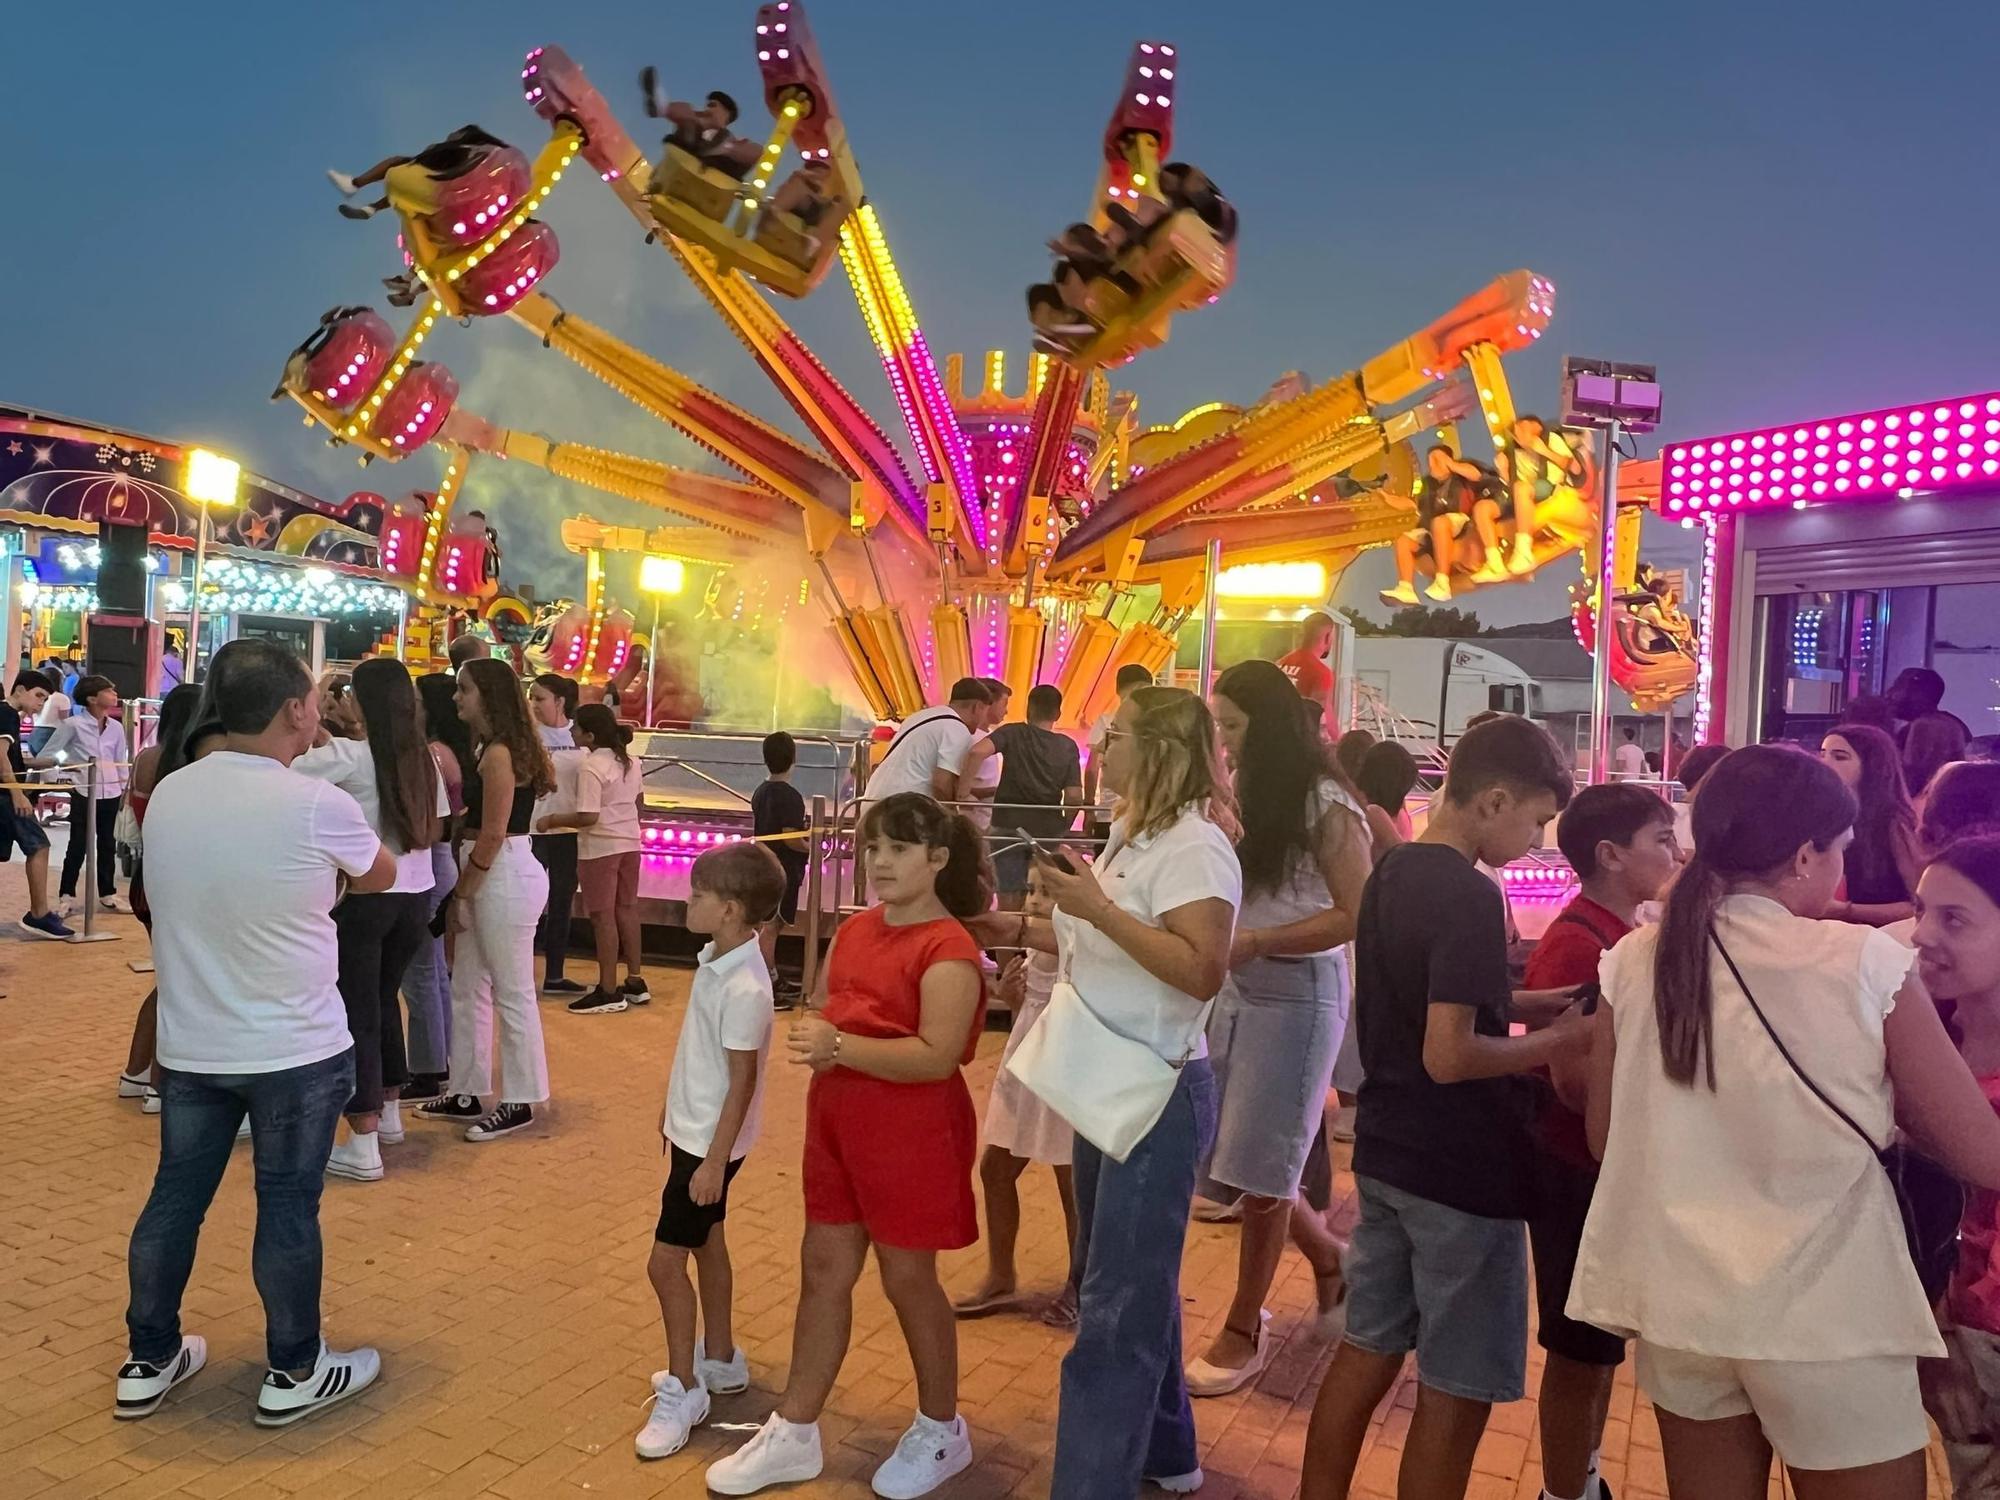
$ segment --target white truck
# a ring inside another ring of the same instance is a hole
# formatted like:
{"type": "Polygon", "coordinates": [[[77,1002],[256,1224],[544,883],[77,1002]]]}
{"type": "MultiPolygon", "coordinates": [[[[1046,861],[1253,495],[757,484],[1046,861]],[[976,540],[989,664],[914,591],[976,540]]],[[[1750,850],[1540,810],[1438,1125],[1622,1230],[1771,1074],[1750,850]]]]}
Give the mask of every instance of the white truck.
{"type": "Polygon", "coordinates": [[[1413,748],[1433,746],[1448,750],[1475,715],[1492,710],[1541,718],[1541,689],[1524,668],[1471,641],[1399,637],[1350,637],[1344,633],[1336,648],[1351,641],[1355,707],[1353,723],[1382,737],[1402,740],[1413,748]]]}

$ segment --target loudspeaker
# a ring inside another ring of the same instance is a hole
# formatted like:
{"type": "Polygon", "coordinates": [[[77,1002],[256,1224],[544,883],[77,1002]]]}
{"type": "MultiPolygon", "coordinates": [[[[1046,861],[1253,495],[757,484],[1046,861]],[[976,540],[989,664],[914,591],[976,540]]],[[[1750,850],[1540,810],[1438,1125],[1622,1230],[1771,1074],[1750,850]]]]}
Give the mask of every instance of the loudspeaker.
{"type": "Polygon", "coordinates": [[[147,611],[147,586],[146,561],[148,530],[144,524],[133,525],[104,520],[99,525],[100,560],[97,581],[98,607],[110,614],[143,616],[147,611]]]}
{"type": "Polygon", "coordinates": [[[98,613],[88,618],[87,672],[109,677],[123,699],[151,697],[158,667],[160,626],[142,616],[98,613]]]}

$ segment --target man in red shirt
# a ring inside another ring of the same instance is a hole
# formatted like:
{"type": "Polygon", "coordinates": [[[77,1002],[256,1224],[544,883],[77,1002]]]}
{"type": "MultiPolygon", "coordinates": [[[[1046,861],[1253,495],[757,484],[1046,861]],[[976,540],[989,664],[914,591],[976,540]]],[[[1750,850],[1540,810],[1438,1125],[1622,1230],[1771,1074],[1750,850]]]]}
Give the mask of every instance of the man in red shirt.
{"type": "Polygon", "coordinates": [[[1279,659],[1276,664],[1290,678],[1302,697],[1320,706],[1323,727],[1330,736],[1339,729],[1332,721],[1331,700],[1334,678],[1325,661],[1330,651],[1336,623],[1326,613],[1315,611],[1301,620],[1298,647],[1279,659]]]}
{"type": "MultiPolygon", "coordinates": [[[[1624,1340],[1564,1316],[1573,1269],[1598,1170],[1587,1143],[1583,1114],[1588,1052],[1553,1071],[1535,1127],[1537,1207],[1529,1222],[1538,1305],[1538,1337],[1547,1354],[1539,1397],[1545,1500],[1612,1500],[1597,1473],[1597,1457],[1615,1370],[1625,1357],[1624,1340]]],[[[1615,783],[1586,788],[1572,800],[1558,822],[1557,845],[1580,879],[1581,891],[1550,924],[1527,963],[1524,985],[1531,989],[1569,988],[1596,983],[1601,955],[1633,929],[1637,907],[1658,898],[1682,862],[1670,806],[1653,792],[1637,785],[1615,783]]]]}

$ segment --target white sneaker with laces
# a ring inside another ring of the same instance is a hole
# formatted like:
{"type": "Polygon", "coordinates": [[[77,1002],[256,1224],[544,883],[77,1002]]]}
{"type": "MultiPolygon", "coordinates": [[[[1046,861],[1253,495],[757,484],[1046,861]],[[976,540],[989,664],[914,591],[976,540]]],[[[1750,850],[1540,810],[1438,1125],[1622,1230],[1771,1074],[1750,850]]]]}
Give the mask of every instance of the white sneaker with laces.
{"type": "Polygon", "coordinates": [[[326,1175],[364,1182],[380,1181],[384,1174],[378,1132],[350,1133],[349,1139],[332,1145],[325,1169],[326,1175]]]}
{"type": "Polygon", "coordinates": [[[343,197],[351,197],[358,191],[358,187],[351,176],[329,168],[326,175],[343,197]]]}
{"type": "Polygon", "coordinates": [[[662,1371],[653,1376],[652,1410],[647,1422],[634,1441],[638,1458],[651,1460],[668,1457],[684,1447],[693,1428],[707,1419],[710,1409],[709,1392],[698,1383],[693,1390],[687,1390],[670,1372],[662,1371]]]}
{"type": "Polygon", "coordinates": [[[746,1355],[740,1346],[735,1348],[729,1361],[712,1360],[706,1356],[704,1340],[698,1338],[695,1352],[697,1377],[711,1394],[733,1394],[746,1390],[750,1382],[746,1355]]]}
{"type": "Polygon", "coordinates": [[[134,1075],[120,1072],[117,1097],[121,1099],[142,1098],[151,1089],[150,1074],[134,1075]]]}
{"type": "Polygon", "coordinates": [[[1443,602],[1452,599],[1452,588],[1447,574],[1439,573],[1424,590],[1425,596],[1434,601],[1443,602]]]}
{"type": "Polygon", "coordinates": [[[973,1449],[962,1416],[955,1416],[950,1423],[940,1423],[919,1413],[898,1443],[896,1450],[876,1471],[871,1482],[875,1494],[887,1500],[916,1500],[971,1466],[973,1449]]]}
{"type": "Polygon", "coordinates": [[[1532,542],[1527,536],[1516,536],[1508,562],[1509,571],[1516,574],[1532,572],[1536,565],[1532,542]]]}
{"type": "Polygon", "coordinates": [[[791,1424],[774,1411],[750,1441],[732,1455],[709,1466],[705,1476],[708,1490],[726,1496],[749,1496],[771,1485],[809,1481],[820,1476],[824,1464],[818,1424],[791,1424]]]}
{"type": "Polygon", "coordinates": [[[379,1377],[381,1366],[379,1353],[369,1346],[345,1352],[332,1351],[323,1340],[313,1369],[307,1377],[296,1380],[284,1371],[268,1370],[259,1397],[254,1420],[257,1426],[272,1427],[293,1423],[359,1393],[379,1377]]]}
{"type": "Polygon", "coordinates": [[[161,1113],[162,1107],[162,1098],[155,1089],[148,1087],[141,1102],[142,1115],[157,1115],[161,1113]]]}
{"type": "Polygon", "coordinates": [[[377,1133],[382,1144],[402,1144],[407,1137],[401,1115],[399,1099],[384,1100],[380,1114],[377,1133]]]}
{"type": "Polygon", "coordinates": [[[1486,558],[1472,575],[1472,581],[1480,583],[1488,583],[1504,581],[1510,576],[1505,561],[1496,550],[1487,554],[1486,558]]]}
{"type": "Polygon", "coordinates": [[[207,1349],[205,1339],[197,1335],[183,1335],[180,1349],[160,1365],[130,1359],[118,1370],[114,1416],[121,1420],[144,1418],[156,1411],[172,1388],[196,1374],[205,1364],[207,1349]]]}
{"type": "Polygon", "coordinates": [[[1379,596],[1384,603],[1393,604],[1414,605],[1419,601],[1413,584],[1406,582],[1399,582],[1392,588],[1380,591],[1379,596]]]}

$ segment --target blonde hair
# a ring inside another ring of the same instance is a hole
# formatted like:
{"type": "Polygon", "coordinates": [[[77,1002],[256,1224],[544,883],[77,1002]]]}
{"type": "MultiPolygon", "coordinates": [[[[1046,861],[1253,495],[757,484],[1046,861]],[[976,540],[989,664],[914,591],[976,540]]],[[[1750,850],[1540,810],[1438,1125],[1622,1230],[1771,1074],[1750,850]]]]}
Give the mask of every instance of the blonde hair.
{"type": "Polygon", "coordinates": [[[1200,697],[1179,688],[1147,686],[1133,692],[1130,701],[1138,710],[1131,732],[1134,740],[1131,776],[1120,803],[1118,818],[1128,838],[1157,834],[1172,826],[1190,803],[1234,840],[1240,833],[1232,791],[1224,773],[1216,729],[1209,710],[1200,697]]]}

